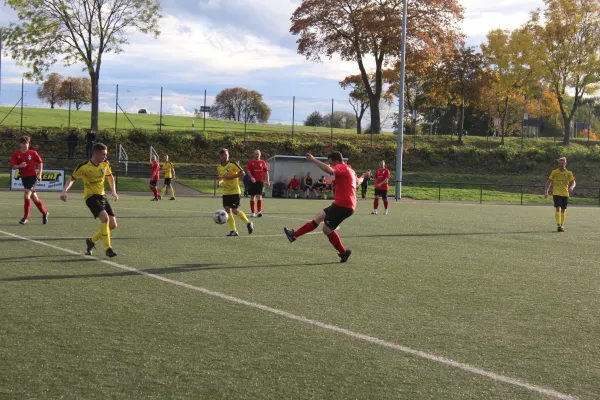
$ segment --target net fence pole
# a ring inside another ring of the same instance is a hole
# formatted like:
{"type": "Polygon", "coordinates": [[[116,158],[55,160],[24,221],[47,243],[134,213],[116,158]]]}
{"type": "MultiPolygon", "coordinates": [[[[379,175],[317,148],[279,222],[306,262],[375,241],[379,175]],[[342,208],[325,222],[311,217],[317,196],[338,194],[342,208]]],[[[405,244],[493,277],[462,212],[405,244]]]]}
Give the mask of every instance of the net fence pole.
{"type": "Polygon", "coordinates": [[[403,138],[404,124],[403,117],[404,109],[405,85],[406,35],[407,4],[407,0],[403,0],[402,29],[401,54],[400,88],[399,93],[399,104],[397,150],[396,161],[396,176],[397,186],[395,196],[396,200],[401,199],[402,195],[402,174],[403,138]]]}

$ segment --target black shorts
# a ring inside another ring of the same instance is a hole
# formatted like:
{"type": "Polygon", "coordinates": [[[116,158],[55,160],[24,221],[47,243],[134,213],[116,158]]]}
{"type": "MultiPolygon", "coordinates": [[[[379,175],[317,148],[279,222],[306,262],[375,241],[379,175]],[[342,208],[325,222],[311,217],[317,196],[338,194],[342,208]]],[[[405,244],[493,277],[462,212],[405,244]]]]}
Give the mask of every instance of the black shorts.
{"type": "Polygon", "coordinates": [[[34,176],[22,177],[21,178],[22,183],[24,187],[24,189],[29,190],[33,192],[35,192],[35,187],[37,183],[37,177],[35,174],[34,176]]]}
{"type": "Polygon", "coordinates": [[[565,196],[560,196],[554,195],[553,197],[554,203],[554,207],[556,208],[567,209],[569,197],[565,196]]]}
{"type": "Polygon", "coordinates": [[[239,207],[241,200],[241,195],[239,194],[232,194],[228,195],[223,195],[222,197],[222,201],[223,207],[229,207],[233,209],[237,209],[239,207]]]}
{"type": "Polygon", "coordinates": [[[333,204],[323,210],[326,214],[325,220],[324,224],[330,228],[330,229],[335,230],[342,222],[353,214],[354,210],[344,207],[337,206],[336,204],[333,204]]]}
{"type": "Polygon", "coordinates": [[[164,183],[165,186],[170,186],[171,184],[172,178],[165,178],[164,183]]]}
{"type": "Polygon", "coordinates": [[[255,196],[260,195],[262,196],[264,188],[264,182],[253,182],[255,183],[250,182],[248,193],[251,196],[255,196]]]}
{"type": "Polygon", "coordinates": [[[152,187],[157,187],[158,180],[150,180],[149,185],[152,187]]]}
{"type": "Polygon", "coordinates": [[[102,211],[106,211],[108,215],[114,217],[115,215],[113,210],[110,204],[107,199],[105,195],[93,195],[85,200],[86,204],[96,219],[102,211]]]}
{"type": "Polygon", "coordinates": [[[381,197],[385,200],[386,200],[388,196],[388,192],[387,190],[375,189],[375,196],[377,197],[381,197]]]}

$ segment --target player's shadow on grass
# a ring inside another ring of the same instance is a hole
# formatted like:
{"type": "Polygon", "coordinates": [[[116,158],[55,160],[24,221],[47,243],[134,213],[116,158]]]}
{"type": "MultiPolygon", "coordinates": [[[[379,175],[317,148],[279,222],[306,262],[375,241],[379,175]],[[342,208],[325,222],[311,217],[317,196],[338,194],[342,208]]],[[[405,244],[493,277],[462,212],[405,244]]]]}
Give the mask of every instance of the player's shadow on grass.
{"type": "MultiPolygon", "coordinates": [[[[116,278],[134,276],[142,276],[144,275],[133,271],[118,271],[118,272],[83,274],[49,275],[25,276],[0,278],[0,282],[32,281],[75,279],[100,278],[116,278]]],[[[179,273],[191,272],[210,268],[222,264],[193,264],[195,265],[183,266],[179,266],[171,268],[157,268],[143,269],[138,271],[156,275],[165,275],[179,273]]],[[[82,258],[72,258],[74,259],[62,260],[55,260],[60,263],[66,262],[91,262],[98,261],[90,258],[86,259],[82,258]]]]}
{"type": "Polygon", "coordinates": [[[306,263],[301,264],[297,263],[283,264],[271,264],[259,265],[237,266],[224,266],[220,267],[215,265],[208,266],[206,267],[202,267],[202,264],[181,264],[178,266],[187,267],[198,267],[198,270],[210,270],[233,269],[240,269],[263,268],[278,268],[291,267],[289,268],[298,267],[303,267],[324,266],[336,264],[341,264],[338,260],[337,262],[306,263]]]}
{"type": "Polygon", "coordinates": [[[358,235],[344,235],[344,237],[356,237],[360,238],[371,237],[432,237],[455,236],[474,236],[497,235],[505,235],[546,234],[550,234],[555,233],[555,231],[545,230],[543,231],[526,231],[504,232],[459,232],[437,233],[409,233],[387,234],[380,234],[358,235]]]}

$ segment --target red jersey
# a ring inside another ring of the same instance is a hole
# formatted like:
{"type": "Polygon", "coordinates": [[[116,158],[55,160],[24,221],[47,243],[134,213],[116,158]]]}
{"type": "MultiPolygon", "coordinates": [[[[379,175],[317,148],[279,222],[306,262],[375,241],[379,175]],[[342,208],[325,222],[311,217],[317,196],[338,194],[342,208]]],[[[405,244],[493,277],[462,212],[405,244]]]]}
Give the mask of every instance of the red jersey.
{"type": "Polygon", "coordinates": [[[160,167],[158,162],[153,162],[151,171],[150,180],[159,180],[160,178],[160,167]]]}
{"type": "Polygon", "coordinates": [[[298,179],[291,179],[287,186],[289,188],[296,189],[300,189],[300,180],[298,179]]]}
{"type": "Polygon", "coordinates": [[[253,160],[248,161],[246,169],[250,172],[252,177],[258,182],[264,182],[265,178],[265,175],[268,170],[268,164],[263,160],[257,160],[251,159],[253,160]]]}
{"type": "Polygon", "coordinates": [[[385,168],[381,168],[376,171],[375,176],[375,189],[378,190],[383,190],[388,191],[389,189],[389,183],[390,173],[389,169],[385,168]],[[388,182],[380,186],[377,186],[385,180],[388,179],[388,182]]]}
{"type": "Polygon", "coordinates": [[[334,202],[332,202],[338,206],[348,208],[355,210],[357,199],[356,195],[357,181],[357,175],[350,165],[344,164],[337,164],[332,167],[334,171],[335,187],[336,192],[334,202]]]}
{"type": "Polygon", "coordinates": [[[36,165],[42,164],[42,160],[38,153],[32,150],[28,150],[24,154],[21,150],[17,150],[12,156],[10,164],[12,168],[13,167],[25,162],[28,164],[24,167],[19,169],[20,176],[25,177],[36,176],[36,165]]]}

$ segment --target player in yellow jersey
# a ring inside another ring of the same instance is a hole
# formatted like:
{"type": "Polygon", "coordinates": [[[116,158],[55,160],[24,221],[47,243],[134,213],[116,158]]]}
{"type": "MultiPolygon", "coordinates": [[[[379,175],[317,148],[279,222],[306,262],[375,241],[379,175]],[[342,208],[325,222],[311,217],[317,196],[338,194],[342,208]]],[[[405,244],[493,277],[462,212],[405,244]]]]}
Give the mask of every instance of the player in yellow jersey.
{"type": "Polygon", "coordinates": [[[555,216],[558,232],[564,232],[564,226],[569,197],[572,194],[576,184],[574,176],[572,172],[566,169],[567,161],[566,157],[562,157],[557,160],[558,164],[558,168],[552,171],[545,186],[545,198],[548,198],[549,189],[552,184],[553,186],[553,196],[555,211],[555,216]]]}
{"type": "Polygon", "coordinates": [[[229,154],[227,149],[220,149],[219,156],[221,162],[217,169],[218,177],[217,186],[223,188],[222,196],[223,206],[229,217],[227,221],[230,228],[230,233],[226,236],[239,236],[233,215],[237,215],[246,225],[250,235],[253,231],[253,223],[249,221],[245,213],[239,209],[241,198],[241,190],[239,184],[239,179],[245,175],[245,171],[236,163],[229,160],[229,154]]]}
{"type": "Polygon", "coordinates": [[[165,195],[167,189],[170,189],[171,193],[171,198],[168,200],[175,200],[175,194],[174,189],[171,183],[172,180],[175,179],[175,169],[173,164],[169,160],[169,156],[165,154],[164,158],[164,162],[162,166],[164,177],[165,178],[163,187],[161,190],[161,197],[165,195]]]}
{"type": "Polygon", "coordinates": [[[106,197],[104,183],[106,177],[110,185],[112,195],[116,202],[118,199],[115,184],[110,165],[106,159],[107,155],[107,147],[101,143],[95,143],[92,148],[92,154],[90,160],[81,164],[77,167],[68,181],[60,197],[62,201],[67,201],[67,192],[78,178],[82,178],[84,185],[84,197],[86,204],[94,216],[100,219],[100,229],[92,238],[86,239],[87,255],[91,255],[97,241],[103,239],[106,249],[106,256],[115,258],[116,254],[111,247],[110,231],[117,227],[117,223],[114,212],[106,197]]]}

